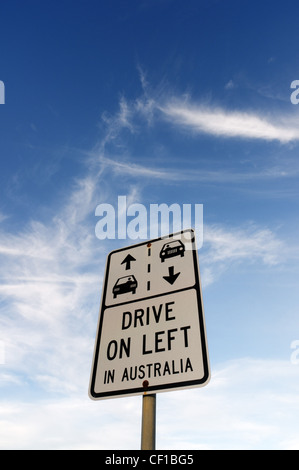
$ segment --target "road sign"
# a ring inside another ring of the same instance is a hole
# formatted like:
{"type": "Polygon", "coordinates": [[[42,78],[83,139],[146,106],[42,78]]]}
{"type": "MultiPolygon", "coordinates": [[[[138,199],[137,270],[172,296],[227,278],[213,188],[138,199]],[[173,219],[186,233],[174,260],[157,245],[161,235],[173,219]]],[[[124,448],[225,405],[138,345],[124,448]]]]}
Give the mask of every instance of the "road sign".
{"type": "Polygon", "coordinates": [[[101,399],[140,394],[144,394],[145,386],[150,393],[205,385],[209,379],[209,364],[198,262],[194,231],[190,229],[171,235],[113,251],[108,255],[91,376],[89,394],[92,399],[101,399]]]}

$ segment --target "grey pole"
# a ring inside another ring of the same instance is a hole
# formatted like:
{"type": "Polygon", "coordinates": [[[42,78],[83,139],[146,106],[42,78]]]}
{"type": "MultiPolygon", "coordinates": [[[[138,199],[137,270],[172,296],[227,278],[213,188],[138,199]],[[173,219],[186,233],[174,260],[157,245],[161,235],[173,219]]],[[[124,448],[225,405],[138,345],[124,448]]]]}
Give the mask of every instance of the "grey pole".
{"type": "Polygon", "coordinates": [[[155,450],[156,430],[156,394],[148,394],[145,392],[143,396],[142,417],[141,447],[141,450],[155,450]]]}

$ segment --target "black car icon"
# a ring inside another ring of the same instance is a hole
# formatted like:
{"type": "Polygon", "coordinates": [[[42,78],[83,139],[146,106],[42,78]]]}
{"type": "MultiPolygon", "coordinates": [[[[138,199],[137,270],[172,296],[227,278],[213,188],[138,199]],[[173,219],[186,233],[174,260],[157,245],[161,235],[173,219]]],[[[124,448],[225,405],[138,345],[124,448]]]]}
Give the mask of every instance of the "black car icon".
{"type": "Polygon", "coordinates": [[[129,275],[131,276],[125,276],[118,279],[114,286],[112,290],[114,299],[115,298],[121,294],[131,292],[134,294],[136,293],[136,289],[138,285],[138,284],[134,275],[129,275]]]}
{"type": "Polygon", "coordinates": [[[180,255],[182,257],[184,256],[185,248],[184,244],[179,240],[175,240],[164,244],[160,253],[161,262],[164,262],[166,258],[169,258],[180,255]]]}

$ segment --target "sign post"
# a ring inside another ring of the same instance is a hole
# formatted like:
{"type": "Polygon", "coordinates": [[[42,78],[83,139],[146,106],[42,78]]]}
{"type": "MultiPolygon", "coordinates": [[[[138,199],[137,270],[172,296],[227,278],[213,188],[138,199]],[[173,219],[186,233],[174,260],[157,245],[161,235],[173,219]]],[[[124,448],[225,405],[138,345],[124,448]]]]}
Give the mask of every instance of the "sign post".
{"type": "MultiPolygon", "coordinates": [[[[147,399],[159,392],[204,386],[208,383],[210,374],[200,278],[194,230],[188,229],[177,233],[113,251],[108,255],[102,297],[91,375],[89,391],[90,397],[94,400],[144,394],[144,409],[147,409],[147,399]]],[[[149,429],[145,416],[142,443],[149,429]]]]}
{"type": "Polygon", "coordinates": [[[156,394],[147,394],[145,391],[143,396],[142,413],[142,418],[141,441],[141,450],[155,450],[156,432],[156,394]]]}

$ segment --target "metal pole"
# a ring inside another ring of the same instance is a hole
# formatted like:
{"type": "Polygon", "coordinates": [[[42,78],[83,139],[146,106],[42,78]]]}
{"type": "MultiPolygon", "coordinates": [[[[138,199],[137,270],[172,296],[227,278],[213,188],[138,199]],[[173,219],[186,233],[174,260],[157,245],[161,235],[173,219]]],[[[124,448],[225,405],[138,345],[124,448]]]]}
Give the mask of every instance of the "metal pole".
{"type": "Polygon", "coordinates": [[[155,450],[156,430],[156,394],[148,394],[145,392],[143,396],[142,417],[141,447],[141,450],[155,450]]]}

